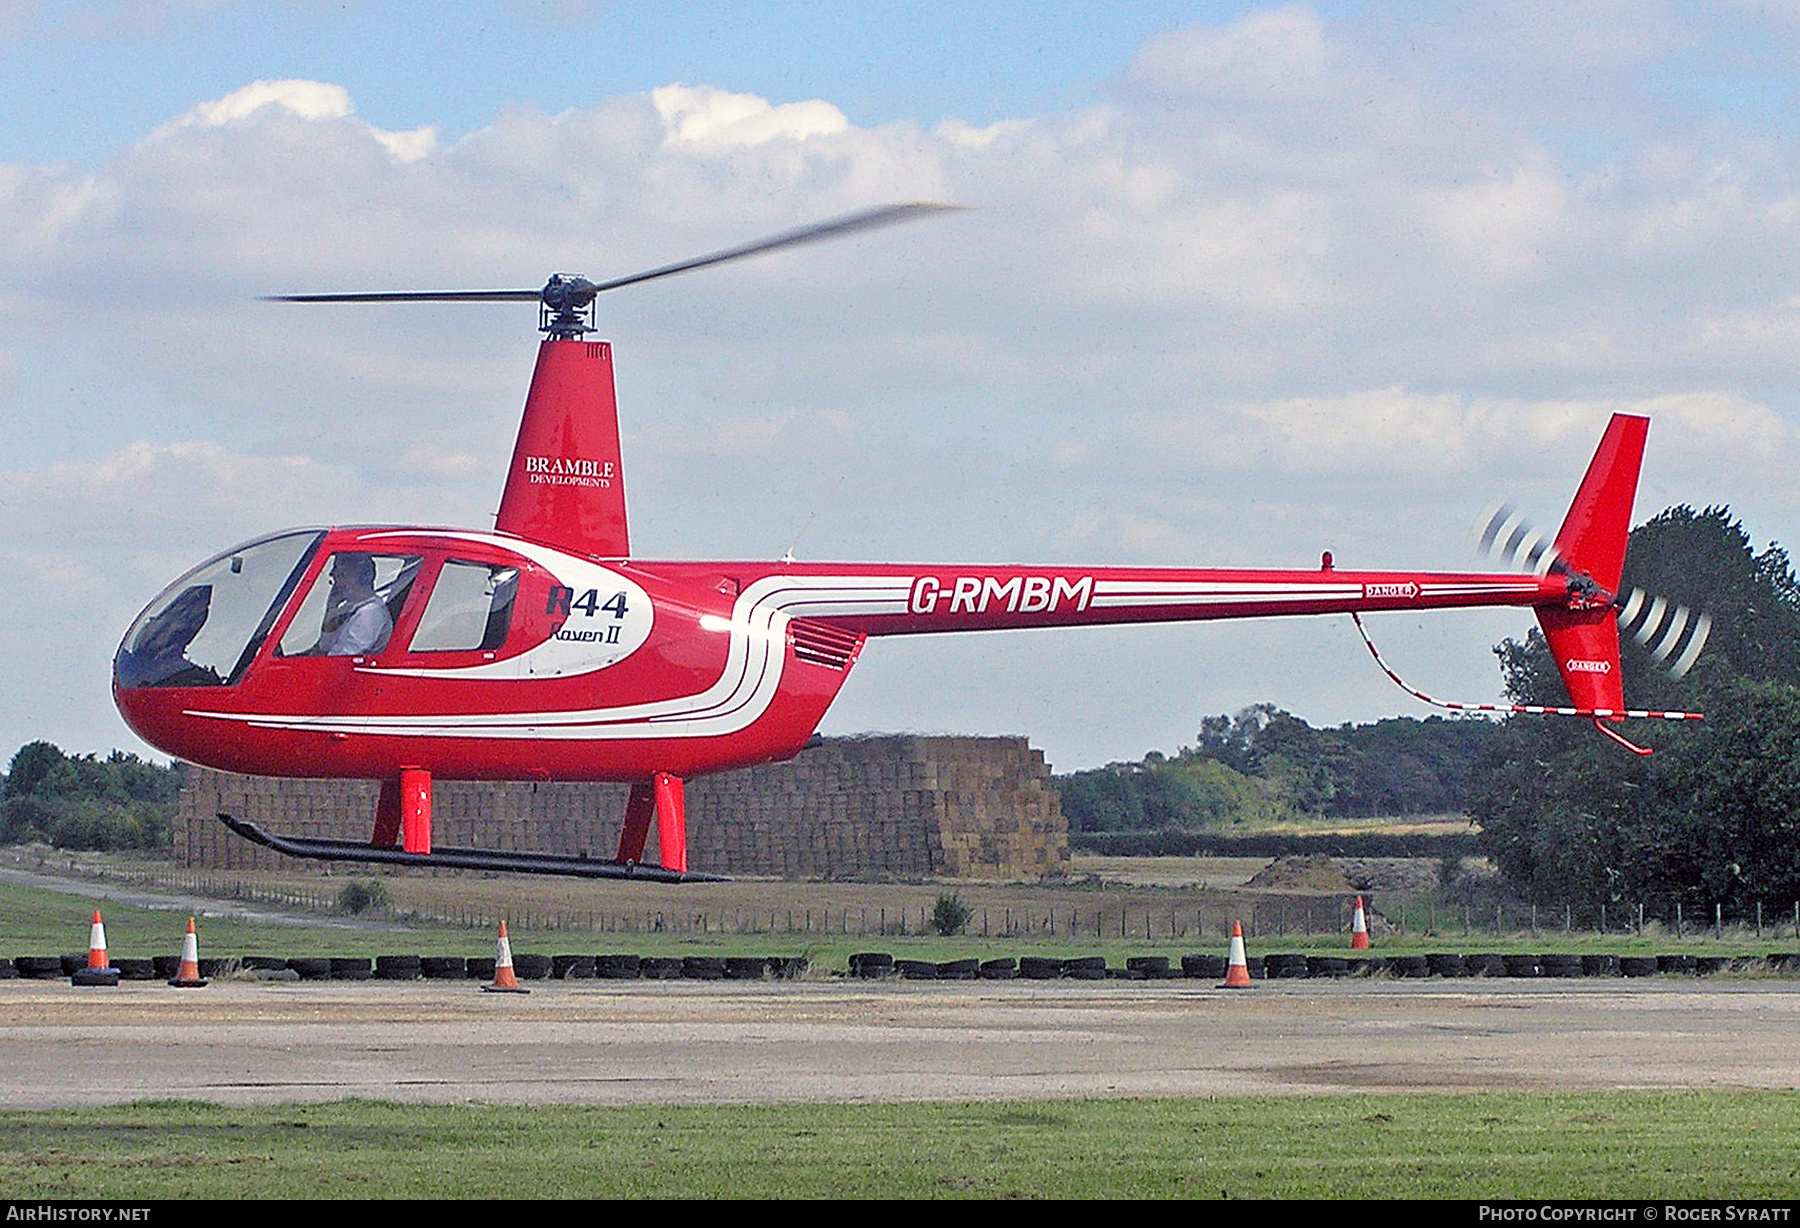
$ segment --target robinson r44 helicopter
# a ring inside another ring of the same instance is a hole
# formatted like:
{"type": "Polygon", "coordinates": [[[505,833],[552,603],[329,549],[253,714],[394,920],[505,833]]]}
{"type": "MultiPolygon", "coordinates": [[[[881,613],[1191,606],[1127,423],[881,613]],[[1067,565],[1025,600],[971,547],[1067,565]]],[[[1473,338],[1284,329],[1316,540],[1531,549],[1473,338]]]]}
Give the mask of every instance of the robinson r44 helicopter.
{"type": "MultiPolygon", "coordinates": [[[[610,343],[588,340],[598,293],[685,271],[924,216],[949,207],[916,203],[876,209],[604,283],[558,274],[539,290],[281,296],[299,302],[539,301],[542,342],[493,530],[396,526],[305,528],[257,538],[206,561],[169,585],[133,622],[114,659],[114,699],[130,727],[171,756],[229,771],[262,775],[378,779],[381,785],[369,843],[278,835],[222,815],[241,835],[298,857],[665,881],[713,878],[687,869],[684,779],[794,757],[809,741],[871,636],[1437,608],[1524,606],[1536,612],[1572,702],[1570,708],[1520,709],[1583,716],[1624,746],[1644,754],[1610,727],[1628,716],[1692,718],[1693,714],[1625,711],[1619,667],[1621,608],[1640,603],[1618,592],[1648,419],[1613,416],[1553,544],[1500,517],[1487,534],[1524,570],[1480,573],[1337,571],[1327,554],[1317,570],[1277,570],[644,560],[631,556],[610,343]],[[625,781],[631,785],[615,859],[432,846],[433,780],[625,781]],[[653,817],[662,864],[642,861],[653,817]]],[[[1705,622],[1677,612],[1654,650],[1684,671],[1705,641],[1705,622]]]]}

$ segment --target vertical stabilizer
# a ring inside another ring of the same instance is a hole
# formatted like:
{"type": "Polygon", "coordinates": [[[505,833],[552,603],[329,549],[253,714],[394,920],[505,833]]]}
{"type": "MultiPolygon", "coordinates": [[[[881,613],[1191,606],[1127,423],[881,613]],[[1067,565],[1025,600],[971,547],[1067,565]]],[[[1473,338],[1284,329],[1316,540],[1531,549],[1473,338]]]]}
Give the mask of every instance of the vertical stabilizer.
{"type": "Polygon", "coordinates": [[[610,343],[550,339],[541,346],[496,522],[496,529],[571,551],[611,558],[629,557],[626,507],[610,343]]]}
{"type": "Polygon", "coordinates": [[[1618,591],[1629,533],[1630,521],[1649,423],[1646,417],[1614,414],[1557,535],[1556,546],[1561,560],[1573,571],[1587,575],[1610,594],[1618,591]]]}
{"type": "Polygon", "coordinates": [[[1578,708],[1610,713],[1624,710],[1616,612],[1613,604],[1620,582],[1649,420],[1639,416],[1614,414],[1559,531],[1555,543],[1560,567],[1593,583],[1587,608],[1560,609],[1541,606],[1536,613],[1571,701],[1578,708]]]}

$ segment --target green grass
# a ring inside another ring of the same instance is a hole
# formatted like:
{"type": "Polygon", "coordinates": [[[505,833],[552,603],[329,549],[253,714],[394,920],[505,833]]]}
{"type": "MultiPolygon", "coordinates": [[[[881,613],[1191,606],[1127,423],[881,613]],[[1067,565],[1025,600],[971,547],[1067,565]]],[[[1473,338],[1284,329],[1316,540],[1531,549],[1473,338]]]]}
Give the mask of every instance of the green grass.
{"type": "Polygon", "coordinates": [[[1800,1187],[1800,1149],[1793,1137],[1800,1092],[1707,1092],[1562,1095],[1497,1094],[874,1105],[626,1107],[421,1106],[352,1101],[312,1106],[232,1108],[181,1102],[150,1102],[116,1108],[0,1114],[0,1185],[10,1198],[65,1197],[77,1189],[83,1198],[502,1197],[553,1198],[742,1197],[998,1197],[1693,1198],[1792,1197],[1800,1187]]]}

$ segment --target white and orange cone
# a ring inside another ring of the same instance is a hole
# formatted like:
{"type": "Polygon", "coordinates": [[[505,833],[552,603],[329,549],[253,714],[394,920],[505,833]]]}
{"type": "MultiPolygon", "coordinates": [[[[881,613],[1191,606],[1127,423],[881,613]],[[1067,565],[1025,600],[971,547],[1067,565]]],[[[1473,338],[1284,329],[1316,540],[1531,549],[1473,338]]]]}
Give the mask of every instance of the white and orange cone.
{"type": "Polygon", "coordinates": [[[84,986],[107,985],[118,985],[121,971],[110,966],[104,927],[100,911],[96,909],[91,923],[88,961],[86,967],[77,971],[71,978],[71,984],[84,986]]]}
{"type": "Polygon", "coordinates": [[[198,969],[197,946],[197,938],[194,919],[190,916],[183,942],[179,965],[176,976],[167,982],[169,986],[187,988],[208,986],[209,980],[201,977],[198,969]]]}
{"type": "Polygon", "coordinates": [[[1230,943],[1227,976],[1221,987],[1232,988],[1246,988],[1251,987],[1241,923],[1234,921],[1230,943]]]}
{"type": "Polygon", "coordinates": [[[493,992],[527,994],[531,991],[518,985],[514,971],[512,954],[505,921],[501,920],[499,928],[494,982],[490,985],[482,987],[484,992],[493,992]]]}
{"type": "Polygon", "coordinates": [[[1370,943],[1363,898],[1359,895],[1356,899],[1352,919],[1350,949],[1355,950],[1366,950],[1370,948],[1370,943]]]}

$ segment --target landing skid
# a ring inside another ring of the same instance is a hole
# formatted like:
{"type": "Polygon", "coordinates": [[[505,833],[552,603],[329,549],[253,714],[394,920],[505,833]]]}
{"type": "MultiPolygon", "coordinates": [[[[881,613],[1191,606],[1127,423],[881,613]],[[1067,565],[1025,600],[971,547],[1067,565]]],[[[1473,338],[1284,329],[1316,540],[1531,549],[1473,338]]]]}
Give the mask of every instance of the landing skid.
{"type": "Polygon", "coordinates": [[[676,883],[729,881],[720,875],[670,870],[658,865],[617,861],[603,861],[581,856],[444,847],[438,847],[428,854],[409,853],[400,848],[348,841],[271,834],[256,824],[221,813],[216,816],[238,835],[284,854],[300,858],[365,862],[389,865],[469,869],[502,872],[676,883]]]}

